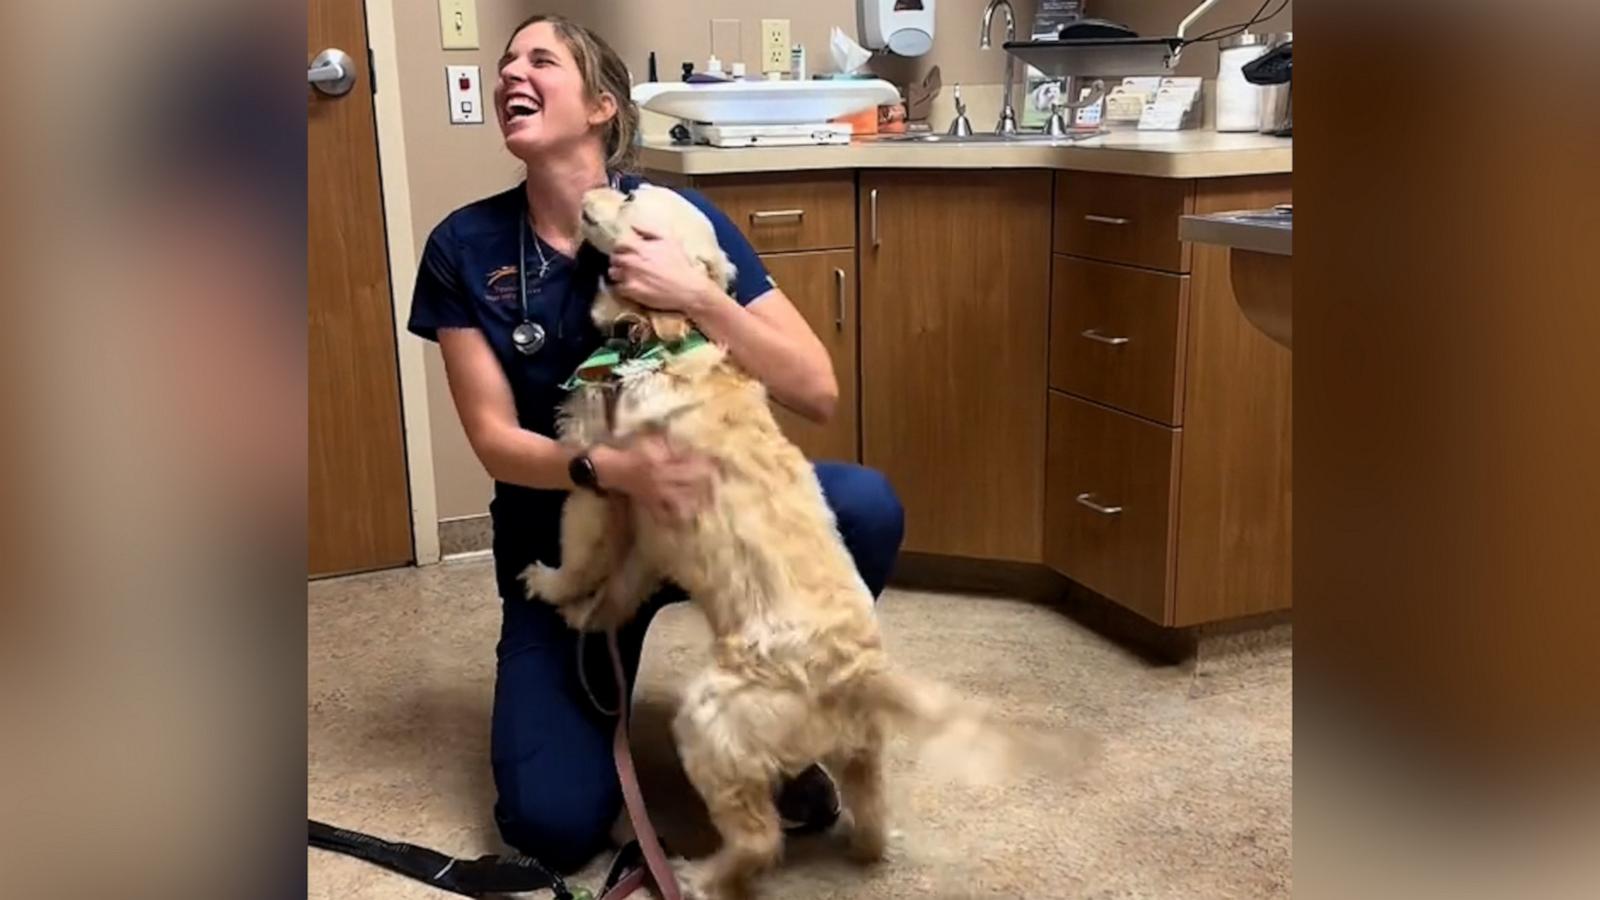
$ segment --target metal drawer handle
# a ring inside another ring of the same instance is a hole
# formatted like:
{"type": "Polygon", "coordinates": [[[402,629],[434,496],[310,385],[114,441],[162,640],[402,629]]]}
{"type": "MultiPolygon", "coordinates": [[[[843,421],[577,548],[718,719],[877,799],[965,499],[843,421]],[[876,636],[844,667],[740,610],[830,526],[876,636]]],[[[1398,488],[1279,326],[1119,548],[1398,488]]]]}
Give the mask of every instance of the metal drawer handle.
{"type": "Polygon", "coordinates": [[[881,244],[879,230],[878,205],[878,189],[872,189],[869,194],[870,202],[870,223],[871,243],[874,248],[881,244]]]}
{"type": "Polygon", "coordinates": [[[1087,214],[1083,216],[1086,221],[1111,225],[1125,225],[1129,224],[1130,220],[1122,217],[1114,217],[1091,214],[1087,214]]]}
{"type": "Polygon", "coordinates": [[[844,331],[844,322],[846,311],[846,274],[844,270],[837,267],[834,271],[836,286],[836,293],[837,301],[835,323],[836,331],[840,332],[844,331]]]}
{"type": "Polygon", "coordinates": [[[1123,336],[1112,336],[1103,334],[1094,328],[1084,330],[1080,334],[1081,337],[1094,341],[1113,346],[1119,346],[1127,344],[1131,341],[1131,338],[1123,336]]]}
{"type": "Polygon", "coordinates": [[[750,213],[751,224],[758,224],[767,220],[784,219],[793,219],[797,221],[803,220],[805,210],[798,208],[792,209],[768,210],[760,210],[750,213]]]}
{"type": "Polygon", "coordinates": [[[1092,492],[1085,492],[1077,495],[1074,500],[1081,505],[1103,515],[1112,516],[1120,514],[1123,510],[1123,506],[1106,506],[1094,501],[1092,492]]]}

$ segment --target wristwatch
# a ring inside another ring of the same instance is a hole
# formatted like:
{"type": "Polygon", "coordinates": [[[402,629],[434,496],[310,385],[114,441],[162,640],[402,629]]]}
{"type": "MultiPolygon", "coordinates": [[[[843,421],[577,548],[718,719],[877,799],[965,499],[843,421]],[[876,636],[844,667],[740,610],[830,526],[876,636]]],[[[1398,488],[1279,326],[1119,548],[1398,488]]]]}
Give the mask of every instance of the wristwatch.
{"type": "Polygon", "coordinates": [[[584,453],[573,457],[568,464],[568,471],[570,479],[576,485],[602,495],[607,492],[599,485],[596,467],[588,454],[584,453]]]}

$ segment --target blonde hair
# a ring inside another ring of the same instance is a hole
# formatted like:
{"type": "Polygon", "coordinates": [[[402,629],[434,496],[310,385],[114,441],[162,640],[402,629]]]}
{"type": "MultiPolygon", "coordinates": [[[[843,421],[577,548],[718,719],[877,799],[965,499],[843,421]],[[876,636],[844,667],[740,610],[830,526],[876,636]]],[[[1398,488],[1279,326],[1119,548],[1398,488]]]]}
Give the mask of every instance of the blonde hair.
{"type": "Polygon", "coordinates": [[[531,26],[540,23],[550,24],[574,58],[580,72],[589,101],[598,102],[607,93],[614,99],[617,111],[605,126],[604,140],[606,157],[605,164],[608,172],[628,172],[634,168],[637,152],[635,142],[639,129],[640,112],[631,97],[631,77],[619,55],[601,38],[587,27],[556,14],[539,14],[530,17],[514,28],[507,43],[507,51],[518,33],[531,26]]]}

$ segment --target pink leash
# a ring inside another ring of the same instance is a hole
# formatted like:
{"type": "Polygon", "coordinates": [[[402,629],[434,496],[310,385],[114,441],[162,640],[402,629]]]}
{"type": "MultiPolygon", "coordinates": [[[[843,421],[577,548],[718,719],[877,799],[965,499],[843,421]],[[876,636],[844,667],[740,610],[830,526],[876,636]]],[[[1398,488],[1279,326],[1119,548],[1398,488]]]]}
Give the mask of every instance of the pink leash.
{"type": "Polygon", "coordinates": [[[627,812],[645,861],[645,868],[634,872],[619,881],[600,900],[619,900],[630,895],[646,883],[646,874],[660,900],[682,900],[675,876],[648,815],[629,746],[628,731],[629,686],[624,671],[615,629],[608,629],[606,633],[608,649],[618,693],[618,719],[613,742],[614,759],[627,812]]]}

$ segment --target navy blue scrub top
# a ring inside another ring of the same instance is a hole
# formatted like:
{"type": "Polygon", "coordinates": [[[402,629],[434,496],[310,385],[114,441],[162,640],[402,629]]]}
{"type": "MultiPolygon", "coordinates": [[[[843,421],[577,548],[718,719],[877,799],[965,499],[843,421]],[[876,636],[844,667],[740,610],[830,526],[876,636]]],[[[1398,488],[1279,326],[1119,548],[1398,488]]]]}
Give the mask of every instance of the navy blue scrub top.
{"type": "MultiPolygon", "coordinates": [[[[421,256],[408,329],[424,339],[436,341],[440,328],[476,328],[483,332],[506,374],[514,396],[520,426],[554,438],[556,408],[566,395],[560,386],[602,340],[590,319],[590,308],[608,260],[591,245],[582,245],[575,259],[562,256],[537,239],[527,222],[524,185],[519,186],[456,210],[434,229],[421,256]],[[523,320],[518,277],[518,229],[524,229],[528,288],[527,317],[544,328],[546,341],[539,351],[527,357],[515,351],[510,334],[523,320]],[[551,265],[545,278],[538,278],[540,250],[551,265]]],[[[731,294],[745,306],[775,286],[756,253],[739,229],[704,197],[689,189],[675,189],[710,218],[719,242],[738,272],[731,294]]],[[[509,527],[553,528],[564,492],[535,490],[497,482],[492,510],[498,538],[509,527]]],[[[620,188],[629,192],[644,181],[625,175],[620,188]]]]}

